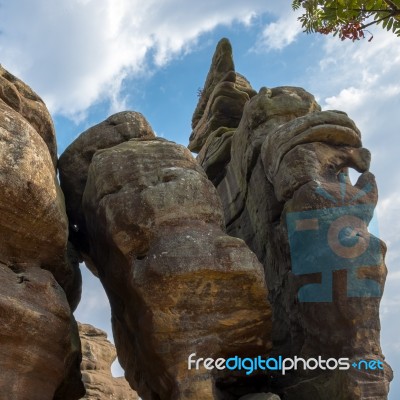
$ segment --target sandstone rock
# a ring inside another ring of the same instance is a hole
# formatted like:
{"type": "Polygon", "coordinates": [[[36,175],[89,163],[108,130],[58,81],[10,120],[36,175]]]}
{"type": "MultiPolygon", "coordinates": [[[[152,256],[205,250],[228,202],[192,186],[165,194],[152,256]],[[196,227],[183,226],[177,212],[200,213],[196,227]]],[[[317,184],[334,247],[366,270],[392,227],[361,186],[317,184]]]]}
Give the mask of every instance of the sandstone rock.
{"type": "Polygon", "coordinates": [[[106,120],[90,128],[79,136],[64,152],[59,159],[60,180],[62,189],[66,197],[66,208],[70,226],[70,239],[79,250],[87,266],[91,269],[93,273],[97,274],[96,269],[88,254],[85,221],[81,207],[82,198],[86,183],[89,166],[92,158],[97,150],[109,148],[133,138],[150,138],[155,137],[154,132],[144,117],[140,113],[129,111],[125,111],[113,115],[106,120]]]}
{"type": "Polygon", "coordinates": [[[275,394],[269,393],[257,393],[253,394],[249,394],[242,397],[238,400],[280,400],[280,397],[275,394]]]}
{"type": "Polygon", "coordinates": [[[127,381],[122,377],[114,378],[111,373],[111,367],[116,358],[116,351],[114,345],[107,340],[107,334],[103,331],[90,325],[78,323],[82,349],[82,361],[81,365],[83,381],[86,389],[86,395],[81,399],[90,400],[106,400],[110,399],[117,400],[138,400],[138,396],[136,392],[132,390],[127,381]]]}
{"type": "Polygon", "coordinates": [[[232,139],[235,129],[233,128],[227,128],[221,127],[210,134],[205,143],[205,144],[199,153],[197,159],[203,168],[210,180],[216,185],[223,179],[226,174],[226,166],[227,166],[231,156],[231,145],[232,139]]]}
{"type": "Polygon", "coordinates": [[[0,197],[0,231],[2,239],[0,243],[0,252],[3,262],[31,264],[50,270],[65,291],[72,307],[76,307],[80,297],[80,271],[71,264],[67,256],[68,221],[65,211],[64,198],[57,181],[53,153],[56,154],[55,139],[50,116],[42,101],[34,94],[30,88],[1,68],[0,77],[0,184],[4,189],[0,197]]]}
{"type": "Polygon", "coordinates": [[[1,374],[0,382],[1,392],[14,399],[78,399],[84,393],[80,377],[80,349],[77,328],[71,312],[77,305],[80,299],[81,279],[78,263],[68,256],[73,253],[73,248],[68,245],[68,226],[63,196],[56,179],[56,149],[54,131],[51,118],[43,102],[29,87],[0,67],[0,184],[2,188],[0,196],[0,260],[4,277],[1,291],[2,301],[2,320],[5,332],[0,341],[6,350],[0,354],[1,374]]]}
{"type": "Polygon", "coordinates": [[[110,300],[114,336],[119,359],[126,372],[126,378],[143,399],[159,398],[166,399],[213,399],[215,391],[228,391],[247,378],[243,372],[233,376],[225,371],[211,372],[204,368],[188,370],[188,356],[193,352],[198,357],[226,357],[232,353],[243,356],[264,354],[269,350],[270,310],[261,266],[242,240],[227,236],[222,229],[223,223],[219,200],[213,187],[187,149],[162,139],[133,139],[112,147],[97,151],[92,158],[81,206],[85,220],[89,249],[88,253],[96,268],[110,300]],[[224,388],[215,388],[219,381],[224,382],[224,388]]]}
{"type": "Polygon", "coordinates": [[[245,77],[235,72],[231,45],[227,39],[222,39],[217,46],[207,78],[206,82],[201,94],[198,105],[193,115],[192,124],[193,131],[190,138],[189,150],[198,152],[203,146],[209,135],[220,127],[232,128],[236,128],[240,121],[245,103],[256,94],[245,77]]]}
{"type": "Polygon", "coordinates": [[[387,395],[381,389],[379,382],[386,382],[386,386],[385,391],[388,392],[388,383],[392,378],[391,368],[386,365],[384,370],[379,372],[358,371],[354,370],[346,371],[333,371],[329,378],[322,374],[309,379],[300,380],[297,384],[285,388],[284,398],[289,400],[330,399],[346,400],[349,399],[386,399],[387,395]]]}
{"type": "Polygon", "coordinates": [[[71,313],[65,294],[50,272],[33,266],[26,267],[19,265],[7,266],[1,263],[0,268],[1,287],[0,296],[0,315],[2,323],[0,334],[1,351],[0,358],[0,385],[3,398],[19,400],[46,400],[59,399],[67,400],[78,399],[85,393],[80,377],[79,367],[80,361],[80,351],[79,338],[76,325],[71,313]]]}
{"type": "Polygon", "coordinates": [[[37,132],[44,142],[47,147],[54,166],[55,168],[57,161],[57,149],[54,128],[52,120],[46,106],[43,101],[30,87],[7,71],[0,64],[0,99],[18,114],[22,116],[25,121],[37,132]]]}
{"type": "Polygon", "coordinates": [[[56,183],[55,170],[45,143],[29,123],[6,104],[0,100],[0,133],[1,147],[0,183],[5,189],[0,198],[2,211],[0,224],[2,228],[2,240],[0,244],[0,253],[8,255],[11,261],[15,262],[31,260],[40,260],[44,263],[51,264],[62,254],[67,242],[67,220],[64,208],[62,193],[56,183]]]}
{"type": "Polygon", "coordinates": [[[192,128],[195,127],[203,115],[206,105],[211,94],[215,87],[228,72],[235,70],[232,53],[232,47],[228,39],[223,38],[218,44],[214,54],[211,66],[206,79],[204,87],[201,91],[199,101],[192,117],[192,128]]]}
{"type": "MultiPolygon", "coordinates": [[[[344,112],[321,110],[313,97],[302,88],[281,87],[271,89],[263,88],[245,104],[241,120],[237,128],[232,129],[230,124],[219,126],[202,143],[198,159],[221,197],[228,233],[243,239],[263,263],[270,301],[273,307],[273,347],[271,355],[314,357],[347,357],[351,360],[368,359],[384,360],[379,343],[379,306],[386,275],[384,260],[386,248],[381,241],[369,233],[367,228],[377,201],[377,191],[374,177],[369,171],[370,153],[362,147],[360,131],[344,112]],[[348,176],[348,168],[355,168],[361,175],[356,184],[352,184],[348,176]]],[[[392,374],[390,367],[383,360],[384,370],[374,371],[307,372],[299,371],[283,378],[279,373],[274,375],[276,390],[286,399],[386,399],[392,374]]],[[[205,116],[198,115],[197,122],[205,116]]]]}

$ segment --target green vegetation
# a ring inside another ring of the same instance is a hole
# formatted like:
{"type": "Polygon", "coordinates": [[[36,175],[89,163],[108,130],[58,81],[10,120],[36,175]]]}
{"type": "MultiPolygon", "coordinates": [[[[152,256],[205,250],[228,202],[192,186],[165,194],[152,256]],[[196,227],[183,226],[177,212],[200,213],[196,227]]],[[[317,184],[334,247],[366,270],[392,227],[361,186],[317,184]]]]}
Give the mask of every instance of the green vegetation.
{"type": "Polygon", "coordinates": [[[316,0],[292,0],[292,8],[296,10],[303,6],[304,12],[299,18],[305,32],[310,33],[317,32],[323,34],[329,34],[338,35],[342,40],[349,39],[354,41],[365,37],[368,32],[369,42],[374,36],[366,29],[372,25],[378,25],[400,37],[400,0],[371,0],[367,1],[359,0],[332,0],[328,1],[316,0]]]}

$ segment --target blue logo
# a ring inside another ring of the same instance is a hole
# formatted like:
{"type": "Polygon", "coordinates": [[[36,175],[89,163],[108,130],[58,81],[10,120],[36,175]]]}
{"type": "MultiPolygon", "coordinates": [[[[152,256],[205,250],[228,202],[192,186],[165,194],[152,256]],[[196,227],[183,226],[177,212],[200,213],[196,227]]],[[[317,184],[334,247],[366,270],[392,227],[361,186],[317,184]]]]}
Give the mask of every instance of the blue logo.
{"type": "MultiPolygon", "coordinates": [[[[333,272],[343,270],[347,271],[347,297],[381,297],[381,287],[375,280],[365,278],[360,272],[360,268],[369,267],[377,267],[382,264],[383,258],[379,239],[368,232],[368,225],[375,208],[373,204],[362,204],[335,206],[340,202],[319,185],[315,191],[320,195],[333,203],[333,207],[297,212],[291,212],[287,214],[286,218],[292,265],[292,272],[296,275],[320,274],[320,283],[309,283],[304,285],[299,289],[298,296],[300,302],[333,302],[333,272]]],[[[373,187],[368,184],[354,196],[350,200],[350,204],[367,195],[373,187]]],[[[344,203],[346,192],[346,178],[345,174],[340,174],[341,203],[344,203]]]]}

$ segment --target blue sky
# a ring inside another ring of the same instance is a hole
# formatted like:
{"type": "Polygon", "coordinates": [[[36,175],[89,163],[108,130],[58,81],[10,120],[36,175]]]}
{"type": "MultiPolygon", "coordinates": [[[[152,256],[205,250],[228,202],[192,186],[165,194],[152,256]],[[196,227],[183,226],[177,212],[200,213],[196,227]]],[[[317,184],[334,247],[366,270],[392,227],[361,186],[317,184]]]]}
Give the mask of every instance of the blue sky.
{"type": "MultiPolygon", "coordinates": [[[[373,153],[371,171],[376,175],[380,192],[378,214],[381,236],[388,245],[387,265],[389,272],[381,307],[382,339],[383,350],[395,373],[400,370],[400,319],[397,314],[400,304],[400,272],[398,268],[400,256],[400,227],[397,220],[400,210],[400,169],[398,163],[400,112],[400,40],[390,33],[375,29],[373,42],[344,43],[335,38],[303,34],[288,1],[254,0],[187,1],[179,0],[150,1],[126,0],[22,0],[0,1],[0,63],[11,72],[27,82],[46,102],[54,120],[57,134],[59,153],[84,130],[118,111],[129,109],[142,112],[159,136],[187,145],[192,113],[197,102],[197,90],[203,86],[215,45],[221,37],[228,37],[233,44],[236,69],[247,77],[255,89],[285,85],[300,86],[314,94],[324,109],[338,109],[347,112],[362,130],[364,146],[373,153]]],[[[84,272],[84,288],[82,301],[76,313],[77,319],[110,331],[108,302],[101,288],[88,272],[84,272]]],[[[394,379],[389,398],[393,400],[400,398],[400,379],[394,379]]]]}

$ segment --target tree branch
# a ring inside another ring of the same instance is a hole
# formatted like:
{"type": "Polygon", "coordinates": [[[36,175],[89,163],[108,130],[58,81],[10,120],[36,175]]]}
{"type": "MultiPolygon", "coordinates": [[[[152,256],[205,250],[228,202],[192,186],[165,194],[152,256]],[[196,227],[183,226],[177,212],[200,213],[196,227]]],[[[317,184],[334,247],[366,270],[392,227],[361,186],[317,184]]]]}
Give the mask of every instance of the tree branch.
{"type": "Polygon", "coordinates": [[[377,20],[376,20],[364,25],[361,25],[359,29],[358,27],[358,30],[362,30],[368,27],[383,21],[389,18],[394,15],[390,14],[388,15],[377,20]]]}
{"type": "MultiPolygon", "coordinates": [[[[391,13],[394,12],[390,9],[370,9],[372,10],[363,9],[359,8],[361,9],[350,9],[347,11],[364,12],[386,12],[391,13]]],[[[334,11],[338,11],[339,9],[335,7],[326,7],[326,9],[334,11]]]]}
{"type": "Polygon", "coordinates": [[[393,11],[397,11],[399,10],[396,4],[391,1],[392,0],[383,0],[393,11]]]}

